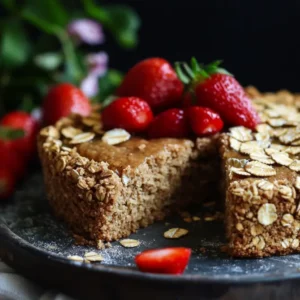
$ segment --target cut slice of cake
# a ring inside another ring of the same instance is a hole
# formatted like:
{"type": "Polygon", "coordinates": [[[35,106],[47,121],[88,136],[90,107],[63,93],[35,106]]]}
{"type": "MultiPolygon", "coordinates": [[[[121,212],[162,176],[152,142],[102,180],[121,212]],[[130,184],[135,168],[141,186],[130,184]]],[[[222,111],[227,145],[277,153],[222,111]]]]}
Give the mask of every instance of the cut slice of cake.
{"type": "Polygon", "coordinates": [[[226,210],[225,221],[230,254],[239,257],[258,257],[287,254],[300,251],[300,133],[299,98],[283,91],[276,94],[260,94],[252,88],[247,91],[255,97],[254,102],[256,109],[260,111],[260,117],[264,123],[257,126],[255,133],[243,127],[237,127],[231,128],[229,134],[222,134],[220,139],[222,164],[224,176],[226,195],[225,206],[226,210]]]}
{"type": "Polygon", "coordinates": [[[76,115],[61,120],[54,126],[46,127],[40,132],[38,144],[44,175],[47,194],[50,203],[56,215],[65,220],[75,234],[80,242],[95,244],[101,247],[104,242],[116,240],[129,235],[137,230],[163,218],[175,208],[185,206],[193,201],[200,202],[207,198],[215,188],[211,187],[219,181],[219,166],[216,143],[217,136],[200,139],[193,141],[186,139],[168,139],[146,140],[142,138],[133,137],[129,139],[128,133],[123,130],[116,130],[108,132],[101,138],[103,133],[99,127],[100,121],[100,114],[94,114],[87,119],[76,115]]]}

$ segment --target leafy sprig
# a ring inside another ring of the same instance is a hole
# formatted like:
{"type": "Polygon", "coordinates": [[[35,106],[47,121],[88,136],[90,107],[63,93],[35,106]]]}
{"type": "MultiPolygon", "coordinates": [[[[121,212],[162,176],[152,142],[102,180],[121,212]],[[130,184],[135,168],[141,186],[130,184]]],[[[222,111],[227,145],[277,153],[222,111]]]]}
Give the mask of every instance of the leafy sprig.
{"type": "MultiPolygon", "coordinates": [[[[40,104],[45,93],[51,85],[64,81],[70,82],[78,85],[87,74],[88,70],[85,60],[87,51],[91,51],[91,47],[79,46],[73,38],[68,34],[67,27],[70,22],[77,18],[93,19],[101,24],[115,39],[121,48],[130,49],[137,45],[140,22],[139,16],[131,7],[124,5],[105,5],[97,4],[92,0],[81,0],[80,7],[74,7],[73,2],[65,0],[26,0],[22,1],[10,0],[0,0],[0,8],[5,9],[6,15],[0,22],[0,116],[9,110],[24,108],[30,109],[40,104]]],[[[91,100],[100,102],[113,92],[122,79],[122,72],[108,68],[106,73],[99,78],[100,92],[91,100]]],[[[100,51],[98,46],[95,50],[100,51]]]]}

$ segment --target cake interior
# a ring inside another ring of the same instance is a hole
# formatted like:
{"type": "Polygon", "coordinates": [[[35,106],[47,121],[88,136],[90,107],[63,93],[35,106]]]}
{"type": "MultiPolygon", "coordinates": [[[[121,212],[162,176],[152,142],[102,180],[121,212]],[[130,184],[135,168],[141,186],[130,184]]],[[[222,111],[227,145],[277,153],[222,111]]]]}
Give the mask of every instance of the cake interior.
{"type": "Polygon", "coordinates": [[[112,206],[104,212],[101,226],[94,226],[93,233],[99,240],[114,240],[128,235],[141,227],[145,227],[157,220],[161,220],[176,208],[182,207],[194,202],[202,202],[211,195],[219,176],[218,162],[215,156],[215,146],[212,138],[195,141],[178,139],[168,139],[146,140],[139,138],[134,138],[115,146],[108,145],[100,140],[78,145],[78,153],[82,156],[96,161],[108,163],[109,167],[117,176],[121,183],[120,193],[112,206]]]}

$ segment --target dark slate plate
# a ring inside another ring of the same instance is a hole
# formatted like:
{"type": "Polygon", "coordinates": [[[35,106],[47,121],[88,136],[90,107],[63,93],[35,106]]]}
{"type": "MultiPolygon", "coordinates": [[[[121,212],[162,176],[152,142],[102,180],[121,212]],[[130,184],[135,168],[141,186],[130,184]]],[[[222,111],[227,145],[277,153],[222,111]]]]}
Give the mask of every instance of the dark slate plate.
{"type": "Polygon", "coordinates": [[[300,255],[259,259],[232,259],[220,251],[220,246],[224,243],[222,222],[200,222],[186,223],[177,217],[173,217],[163,222],[159,222],[132,235],[131,238],[141,241],[141,246],[134,248],[124,248],[118,242],[112,243],[112,247],[99,252],[104,258],[103,263],[88,264],[71,261],[65,258],[69,255],[83,255],[86,251],[96,250],[90,247],[74,246],[72,238],[63,223],[59,222],[52,216],[43,191],[42,177],[39,173],[31,177],[23,188],[17,192],[14,201],[0,207],[0,256],[9,264],[28,277],[33,279],[41,284],[56,288],[80,299],[101,299],[119,299],[241,299],[263,298],[268,299],[299,299],[300,285],[300,255]],[[193,248],[191,261],[184,275],[180,276],[155,275],[138,272],[134,264],[134,255],[146,249],[166,246],[184,246],[193,248]],[[189,230],[189,234],[182,239],[174,240],[168,240],[163,237],[163,232],[172,227],[181,227],[189,230]],[[200,250],[204,248],[205,252],[200,250]]]}

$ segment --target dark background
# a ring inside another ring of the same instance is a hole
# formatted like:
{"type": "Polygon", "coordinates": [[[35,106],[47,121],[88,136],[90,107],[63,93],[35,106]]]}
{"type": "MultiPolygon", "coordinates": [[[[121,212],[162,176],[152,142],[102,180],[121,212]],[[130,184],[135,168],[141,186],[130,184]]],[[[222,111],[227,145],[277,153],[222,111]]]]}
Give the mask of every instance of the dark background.
{"type": "Polygon", "coordinates": [[[283,88],[298,92],[300,91],[300,78],[299,74],[300,66],[300,1],[283,0],[263,1],[236,0],[224,1],[210,0],[178,1],[162,0],[158,1],[134,0],[120,1],[109,0],[100,2],[111,3],[127,3],[135,8],[142,18],[142,26],[140,32],[140,42],[137,48],[133,51],[120,54],[120,50],[110,42],[106,44],[110,55],[111,66],[126,70],[137,61],[150,56],[159,56],[167,58],[172,62],[179,60],[187,60],[194,55],[199,61],[207,63],[216,59],[222,59],[226,68],[244,85],[252,84],[265,91],[275,90],[283,88]]]}

